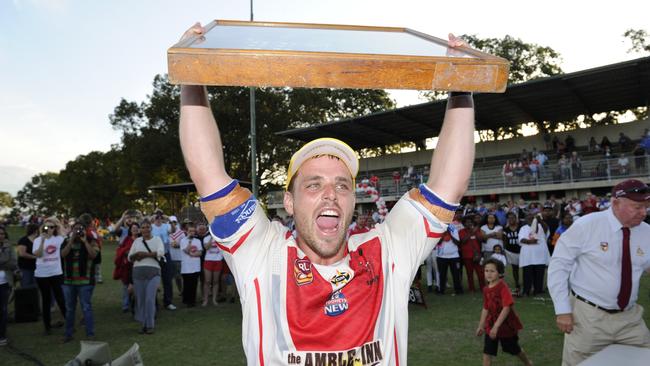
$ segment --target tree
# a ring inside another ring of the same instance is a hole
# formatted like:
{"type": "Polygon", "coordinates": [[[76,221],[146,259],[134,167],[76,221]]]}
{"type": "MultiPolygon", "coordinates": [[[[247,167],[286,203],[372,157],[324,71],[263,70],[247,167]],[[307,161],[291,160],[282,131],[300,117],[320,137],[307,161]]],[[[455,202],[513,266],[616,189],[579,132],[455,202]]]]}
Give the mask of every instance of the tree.
{"type": "Polygon", "coordinates": [[[563,72],[560,66],[561,61],[560,54],[550,47],[525,42],[520,39],[507,35],[503,39],[493,38],[479,38],[475,35],[463,35],[462,38],[466,40],[470,46],[477,49],[506,59],[510,61],[509,84],[519,83],[539,78],[562,74],[563,72]]]}
{"type": "MultiPolygon", "coordinates": [[[[628,53],[641,53],[645,52],[650,53],[650,34],[644,30],[629,29],[622,35],[630,39],[632,46],[628,51],[628,53]]],[[[637,120],[641,120],[649,117],[649,112],[647,107],[639,107],[631,110],[637,119],[637,120]]]]}
{"type": "Polygon", "coordinates": [[[12,208],[14,206],[13,203],[13,198],[8,192],[0,191],[0,212],[1,212],[6,209],[12,208]]]}
{"type": "MultiPolygon", "coordinates": [[[[547,46],[542,46],[532,43],[527,43],[520,39],[507,35],[503,38],[480,38],[474,34],[461,36],[471,47],[487,53],[507,59],[510,63],[509,77],[508,84],[515,84],[539,78],[547,77],[563,73],[560,66],[561,58],[558,52],[547,46]]],[[[480,138],[489,140],[501,137],[512,137],[521,135],[521,126],[502,126],[495,130],[479,131],[480,138]]],[[[424,92],[423,95],[431,100],[438,100],[446,98],[447,93],[439,92],[424,92]]],[[[541,121],[537,126],[541,131],[548,127],[541,121]]]]}
{"type": "MultiPolygon", "coordinates": [[[[560,67],[561,59],[560,54],[550,47],[525,42],[520,39],[507,35],[503,39],[495,38],[480,38],[476,35],[473,34],[461,36],[467,43],[471,47],[484,52],[507,59],[510,63],[508,84],[515,84],[538,78],[547,77],[564,73],[560,67]]],[[[423,92],[423,95],[431,100],[440,100],[446,97],[447,92],[423,92]]]]}
{"type": "Polygon", "coordinates": [[[636,52],[637,53],[650,52],[650,44],[648,40],[649,34],[645,30],[637,29],[639,30],[632,29],[628,29],[622,36],[629,38],[632,44],[631,48],[628,51],[628,53],[636,52]]]}
{"type": "Polygon", "coordinates": [[[37,214],[49,216],[59,213],[68,213],[68,210],[63,203],[60,193],[58,181],[58,173],[49,172],[43,173],[33,176],[30,182],[26,183],[24,187],[17,193],[16,200],[19,207],[32,214],[37,214]]]}
{"type": "MultiPolygon", "coordinates": [[[[259,187],[262,195],[281,186],[288,161],[299,143],[277,135],[277,131],[314,125],[338,119],[348,118],[394,107],[394,103],[383,90],[321,89],[262,88],[256,91],[257,155],[258,176],[267,183],[259,187]]],[[[148,187],[155,184],[176,183],[189,180],[180,149],[178,136],[179,100],[180,87],[168,84],[166,76],[157,75],[154,80],[154,90],[146,101],[139,103],[122,100],[109,119],[115,129],[122,131],[122,141],[119,147],[126,165],[124,169],[125,187],[142,196],[148,187]]],[[[241,87],[209,87],[208,91],[213,111],[221,132],[226,166],[230,175],[236,178],[250,181],[250,132],[249,89],[241,87]]]]}
{"type": "MultiPolygon", "coordinates": [[[[462,37],[474,48],[510,60],[510,67],[509,84],[519,83],[539,78],[562,74],[560,54],[549,47],[526,43],[519,39],[507,35],[503,39],[491,38],[482,39],[474,35],[463,35],[462,37]]],[[[597,116],[591,115],[584,115],[568,121],[534,121],[537,130],[543,133],[550,133],[559,129],[564,130],[570,130],[586,126],[615,124],[628,110],[622,111],[611,111],[597,116]]],[[[487,130],[479,131],[482,140],[491,140],[500,138],[520,136],[522,132],[522,125],[499,127],[493,130],[487,130]]],[[[635,52],[650,51],[650,46],[646,41],[648,34],[643,30],[630,29],[623,34],[632,41],[632,47],[629,52],[635,52]]],[[[648,113],[647,108],[640,107],[629,110],[639,119],[647,118],[648,113]]],[[[424,93],[431,99],[442,99],[445,95],[441,93],[424,93]]],[[[524,123],[533,121],[521,121],[524,123]]]]}
{"type": "Polygon", "coordinates": [[[121,160],[119,151],[112,150],[106,153],[94,152],[80,156],[74,160],[67,163],[65,168],[59,173],[58,184],[61,198],[72,215],[77,216],[86,212],[101,218],[118,216],[130,203],[130,197],[123,193],[120,174],[121,168],[121,160]]]}

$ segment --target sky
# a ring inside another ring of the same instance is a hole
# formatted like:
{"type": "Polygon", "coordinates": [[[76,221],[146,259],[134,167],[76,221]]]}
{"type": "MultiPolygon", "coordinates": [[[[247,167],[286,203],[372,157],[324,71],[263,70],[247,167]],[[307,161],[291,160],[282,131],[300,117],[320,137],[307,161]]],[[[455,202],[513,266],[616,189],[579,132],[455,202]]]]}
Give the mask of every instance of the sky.
{"type": "MultiPolygon", "coordinates": [[[[183,0],[0,0],[0,190],[14,194],[35,174],[63,169],[67,162],[92,151],[107,151],[120,140],[120,134],[110,126],[108,117],[123,98],[130,101],[143,102],[152,89],[154,75],[167,73],[166,52],[194,22],[207,23],[214,19],[250,20],[250,0],[183,0]]],[[[634,0],[576,2],[570,1],[489,1],[469,0],[448,2],[405,0],[254,0],[254,19],[260,21],[319,23],[406,27],[443,38],[450,32],[457,34],[475,34],[481,38],[513,36],[526,42],[551,47],[561,54],[563,71],[572,72],[637,58],[643,55],[627,53],[630,43],[622,35],[629,28],[649,30],[650,2],[634,0]]],[[[413,90],[392,93],[400,106],[422,102],[413,90]]]]}

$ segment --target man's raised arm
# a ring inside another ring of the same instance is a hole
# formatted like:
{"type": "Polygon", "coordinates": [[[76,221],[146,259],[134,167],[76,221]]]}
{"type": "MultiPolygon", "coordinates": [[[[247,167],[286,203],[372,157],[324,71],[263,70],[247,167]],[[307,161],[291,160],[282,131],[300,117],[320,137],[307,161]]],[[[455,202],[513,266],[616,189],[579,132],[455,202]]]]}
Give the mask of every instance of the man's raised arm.
{"type": "MultiPolygon", "coordinates": [[[[228,175],[225,169],[222,144],[218,128],[209,104],[206,86],[181,85],[181,102],[179,131],[181,147],[187,168],[199,194],[203,197],[211,194],[230,183],[232,179],[228,175]]],[[[200,36],[205,32],[199,22],[197,23],[183,35],[182,40],[193,36],[200,36]]]]}
{"type": "MultiPolygon", "coordinates": [[[[436,148],[431,161],[430,175],[427,184],[439,197],[449,203],[456,203],[460,201],[467,188],[471,176],[475,152],[474,139],[474,109],[472,95],[468,93],[450,93],[447,103],[447,108],[436,148]]],[[[465,45],[463,41],[449,34],[449,45],[455,47],[465,45]]]]}

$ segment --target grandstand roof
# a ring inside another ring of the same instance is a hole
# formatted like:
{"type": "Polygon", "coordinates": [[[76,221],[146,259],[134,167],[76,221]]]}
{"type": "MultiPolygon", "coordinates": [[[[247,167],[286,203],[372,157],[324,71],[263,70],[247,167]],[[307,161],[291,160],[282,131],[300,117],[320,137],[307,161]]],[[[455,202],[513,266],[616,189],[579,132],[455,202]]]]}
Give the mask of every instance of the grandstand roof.
{"type": "MultiPolygon", "coordinates": [[[[570,120],[582,114],[591,114],[632,108],[650,105],[650,57],[632,60],[581,71],[544,78],[509,86],[504,94],[474,94],[477,129],[489,129],[504,126],[512,126],[529,122],[552,121],[560,122],[570,120]]],[[[439,134],[447,101],[443,100],[415,105],[310,127],[283,131],[276,133],[290,138],[305,141],[321,137],[335,137],[347,142],[355,149],[384,146],[406,141],[421,141],[439,134]]]]}

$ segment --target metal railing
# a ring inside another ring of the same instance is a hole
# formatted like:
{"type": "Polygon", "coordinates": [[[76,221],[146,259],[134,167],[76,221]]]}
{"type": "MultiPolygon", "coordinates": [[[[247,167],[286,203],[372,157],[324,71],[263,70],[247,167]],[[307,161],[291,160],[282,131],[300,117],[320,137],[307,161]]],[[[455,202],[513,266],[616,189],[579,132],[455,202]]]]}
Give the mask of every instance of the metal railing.
{"type": "Polygon", "coordinates": [[[650,156],[626,156],[628,163],[621,166],[618,157],[608,158],[598,156],[581,159],[579,165],[568,160],[566,164],[562,164],[557,160],[539,168],[538,172],[525,171],[521,172],[513,171],[512,176],[504,175],[503,167],[481,168],[475,168],[472,174],[469,190],[477,190],[495,188],[519,187],[594,181],[610,181],[621,178],[649,176],[650,156]]]}
{"type": "MultiPolygon", "coordinates": [[[[592,156],[581,159],[579,166],[568,161],[567,165],[560,165],[558,160],[550,161],[539,169],[537,173],[526,171],[516,175],[514,171],[512,177],[505,176],[502,171],[505,161],[491,162],[489,167],[475,166],[469,184],[468,190],[498,189],[513,187],[527,187],[551,184],[558,184],[593,181],[614,180],[621,178],[646,177],[650,175],[650,155],[638,156],[627,156],[628,164],[624,167],[619,164],[619,157],[607,158],[600,156],[592,156]]],[[[380,179],[377,187],[381,197],[391,196],[395,197],[400,196],[410,189],[419,185],[425,178],[421,173],[410,176],[406,176],[394,179],[391,171],[385,171],[374,174],[380,179]]],[[[278,205],[283,203],[283,191],[269,192],[268,199],[268,205],[278,205]]],[[[356,178],[359,184],[371,176],[373,172],[367,172],[366,176],[361,174],[356,178]]],[[[364,193],[357,193],[357,200],[369,197],[364,193]]],[[[421,167],[415,171],[423,172],[421,167]]]]}

